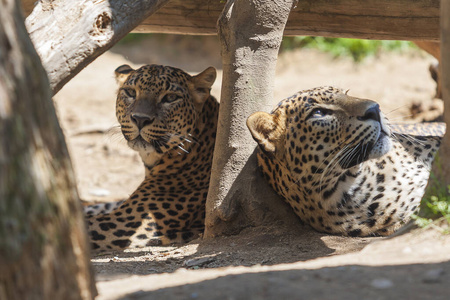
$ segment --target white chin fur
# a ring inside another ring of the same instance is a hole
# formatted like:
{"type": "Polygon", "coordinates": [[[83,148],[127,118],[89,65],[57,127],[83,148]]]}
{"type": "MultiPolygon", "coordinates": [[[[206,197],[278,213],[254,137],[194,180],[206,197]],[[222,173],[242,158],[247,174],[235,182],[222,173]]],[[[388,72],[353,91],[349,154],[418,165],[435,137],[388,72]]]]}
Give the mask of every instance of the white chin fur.
{"type": "Polygon", "coordinates": [[[129,147],[138,152],[140,156],[146,167],[151,167],[158,163],[161,158],[163,154],[157,152],[153,145],[152,145],[145,143],[145,144],[141,141],[132,141],[128,143],[129,147]]]}
{"type": "Polygon", "coordinates": [[[391,150],[392,146],[392,142],[388,135],[384,134],[382,134],[374,146],[372,150],[369,155],[369,159],[378,158],[386,154],[391,150]]]}

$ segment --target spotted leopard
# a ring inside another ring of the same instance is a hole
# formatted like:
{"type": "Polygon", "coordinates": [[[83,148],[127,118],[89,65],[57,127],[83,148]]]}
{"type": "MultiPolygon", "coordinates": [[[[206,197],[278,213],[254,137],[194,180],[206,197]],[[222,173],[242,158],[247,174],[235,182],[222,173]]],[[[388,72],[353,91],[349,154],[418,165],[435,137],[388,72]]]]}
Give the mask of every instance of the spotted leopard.
{"type": "Polygon", "coordinates": [[[332,87],[321,87],[300,92],[282,101],[271,113],[259,112],[252,114],[247,121],[247,125],[253,137],[258,144],[258,164],[264,176],[273,188],[293,209],[303,222],[322,232],[352,236],[389,235],[398,229],[417,209],[426,187],[433,157],[440,144],[440,138],[446,129],[444,124],[413,125],[389,125],[387,119],[380,110],[379,105],[374,101],[352,97],[342,90],[332,87]]]}
{"type": "Polygon", "coordinates": [[[157,65],[147,65],[135,70],[126,64],[116,69],[116,77],[120,85],[116,103],[116,116],[129,147],[138,152],[145,166],[145,179],[127,200],[121,202],[86,208],[89,237],[94,250],[113,250],[188,241],[198,236],[204,229],[205,204],[209,183],[216,130],[219,104],[215,98],[210,95],[210,89],[216,78],[216,71],[212,66],[196,76],[192,76],[177,68],[157,65]]]}

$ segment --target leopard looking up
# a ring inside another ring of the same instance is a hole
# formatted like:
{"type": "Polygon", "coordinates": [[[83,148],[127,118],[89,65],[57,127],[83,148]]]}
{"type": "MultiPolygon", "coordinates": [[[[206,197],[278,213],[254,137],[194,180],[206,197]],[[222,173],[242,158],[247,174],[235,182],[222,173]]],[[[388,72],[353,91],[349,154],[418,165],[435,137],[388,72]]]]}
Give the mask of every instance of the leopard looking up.
{"type": "Polygon", "coordinates": [[[204,223],[205,205],[209,184],[217,123],[219,105],[216,99],[209,94],[216,77],[216,70],[211,67],[196,76],[192,76],[177,68],[157,65],[146,65],[135,70],[126,64],[115,70],[119,87],[116,104],[116,116],[129,147],[138,152],[145,166],[145,179],[127,200],[114,204],[86,208],[89,237],[94,250],[113,250],[190,241],[204,231],[204,223]]]}
{"type": "Polygon", "coordinates": [[[280,102],[272,113],[258,112],[251,115],[246,122],[253,137],[258,144],[258,164],[264,176],[276,192],[284,198],[303,222],[322,232],[352,236],[389,235],[398,229],[418,208],[427,183],[433,158],[440,144],[440,138],[446,129],[444,124],[424,124],[412,126],[390,125],[375,101],[352,97],[339,89],[331,87],[321,87],[302,91],[280,102]]]}

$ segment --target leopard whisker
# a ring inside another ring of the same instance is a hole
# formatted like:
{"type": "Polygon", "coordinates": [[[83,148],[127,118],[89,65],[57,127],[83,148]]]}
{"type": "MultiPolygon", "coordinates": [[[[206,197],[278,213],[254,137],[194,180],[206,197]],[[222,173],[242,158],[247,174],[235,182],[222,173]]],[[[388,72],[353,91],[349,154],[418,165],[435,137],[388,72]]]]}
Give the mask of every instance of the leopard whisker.
{"type": "Polygon", "coordinates": [[[408,115],[404,115],[393,118],[389,118],[389,123],[396,122],[399,120],[404,121],[404,120],[408,120],[411,121],[411,118],[414,117],[414,114],[410,114],[408,115]]]}
{"type": "Polygon", "coordinates": [[[407,107],[407,105],[402,105],[390,111],[385,114],[386,116],[397,111],[402,108],[407,107]]]}
{"type": "MultiPolygon", "coordinates": [[[[344,142],[342,142],[334,149],[329,153],[328,157],[329,157],[339,151],[338,149],[343,145],[345,144],[345,140],[344,142]]],[[[319,169],[324,165],[327,160],[326,159],[328,158],[325,158],[320,164],[318,168],[319,169]]],[[[323,174],[325,174],[325,172],[327,168],[326,167],[322,173],[323,174]]],[[[316,175],[318,173],[316,172],[312,175],[316,175]]],[[[330,163],[329,161],[328,164],[330,163]]]]}
{"type": "Polygon", "coordinates": [[[347,152],[341,157],[338,163],[342,165],[346,165],[353,159],[355,154],[357,153],[358,149],[359,146],[361,142],[360,142],[355,146],[354,146],[347,152]]]}
{"type": "MultiPolygon", "coordinates": [[[[189,153],[191,153],[182,147],[178,145],[179,146],[176,146],[184,152],[188,154],[189,153]]],[[[181,153],[180,154],[181,156],[181,153]]]]}
{"type": "Polygon", "coordinates": [[[324,177],[332,172],[339,163],[341,154],[345,152],[350,146],[351,148],[351,144],[346,144],[341,150],[340,149],[326,167],[320,179],[319,183],[320,187],[320,191],[322,192],[323,180],[324,177]]]}
{"type": "Polygon", "coordinates": [[[393,133],[395,137],[395,135],[401,136],[413,143],[416,143],[420,145],[425,145],[425,143],[424,142],[419,140],[408,134],[398,133],[393,133]]]}
{"type": "Polygon", "coordinates": [[[340,145],[335,149],[331,152],[329,156],[335,154],[333,158],[329,161],[323,172],[321,177],[322,177],[329,174],[328,172],[331,172],[334,168],[334,167],[331,169],[330,168],[330,167],[339,156],[342,151],[345,151],[346,147],[348,147],[348,145],[345,145],[343,149],[338,150],[341,146],[345,144],[345,140],[344,142],[340,143],[340,145]],[[330,171],[328,171],[329,169],[330,169],[330,171]]]}

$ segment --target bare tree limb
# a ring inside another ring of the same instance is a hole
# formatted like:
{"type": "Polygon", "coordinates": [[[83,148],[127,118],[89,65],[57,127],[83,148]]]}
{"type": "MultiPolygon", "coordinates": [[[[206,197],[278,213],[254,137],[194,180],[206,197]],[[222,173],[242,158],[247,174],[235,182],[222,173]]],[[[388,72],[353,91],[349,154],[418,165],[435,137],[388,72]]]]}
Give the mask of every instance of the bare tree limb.
{"type": "Polygon", "coordinates": [[[51,89],[54,95],[73,77],[92,61],[107,50],[167,2],[169,0],[125,1],[117,0],[101,1],[87,0],[77,1],[63,0],[59,1],[51,0],[40,0],[31,13],[27,18],[26,23],[27,29],[49,77],[51,89]]]}

